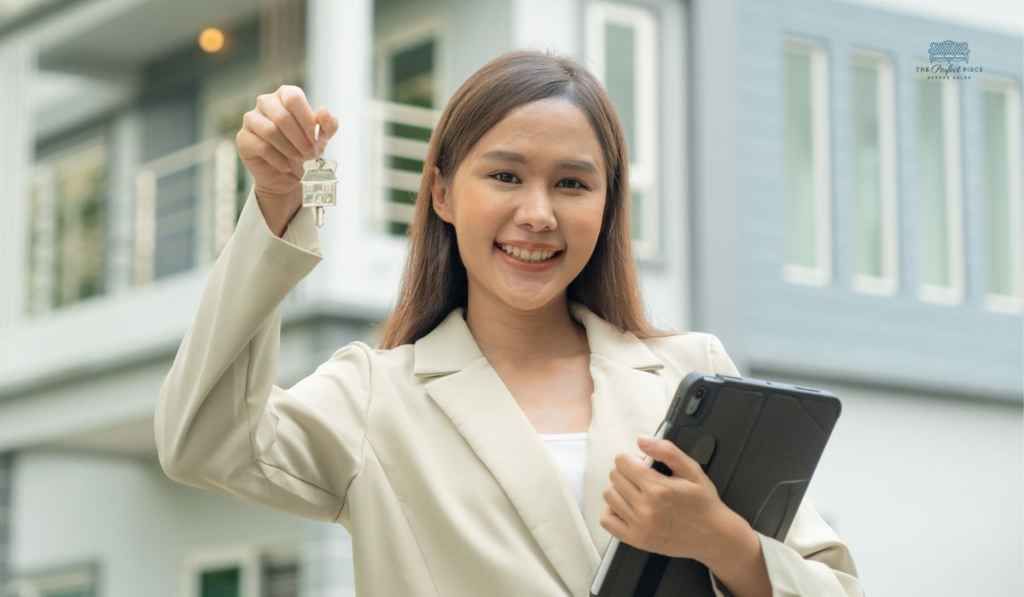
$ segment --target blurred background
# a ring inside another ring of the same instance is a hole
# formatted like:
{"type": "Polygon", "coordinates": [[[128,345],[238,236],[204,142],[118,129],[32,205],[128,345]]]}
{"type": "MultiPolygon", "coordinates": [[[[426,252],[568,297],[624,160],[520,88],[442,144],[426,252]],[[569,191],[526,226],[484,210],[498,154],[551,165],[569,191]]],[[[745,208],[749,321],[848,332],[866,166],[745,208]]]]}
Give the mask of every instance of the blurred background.
{"type": "Polygon", "coordinates": [[[1021,95],[1024,11],[1018,2],[675,0],[0,0],[0,177],[4,192],[0,248],[0,595],[7,597],[280,597],[354,594],[349,537],[341,526],[316,523],[176,484],[164,477],[156,458],[151,421],[160,386],[194,314],[211,265],[232,232],[250,183],[235,154],[234,135],[257,96],[290,82],[340,117],[341,131],[327,153],[340,162],[341,194],[320,235],[325,260],[285,300],[279,386],[291,386],[351,339],[371,341],[395,298],[406,249],[405,236],[429,134],[446,100],[470,73],[505,50],[532,47],[574,56],[602,78],[625,124],[631,157],[634,244],[649,312],[657,324],[717,333],[744,374],[827,388],[842,398],[845,409],[807,495],[850,545],[869,596],[1024,595],[1022,396],[1022,299],[1024,292],[1021,95]]]}

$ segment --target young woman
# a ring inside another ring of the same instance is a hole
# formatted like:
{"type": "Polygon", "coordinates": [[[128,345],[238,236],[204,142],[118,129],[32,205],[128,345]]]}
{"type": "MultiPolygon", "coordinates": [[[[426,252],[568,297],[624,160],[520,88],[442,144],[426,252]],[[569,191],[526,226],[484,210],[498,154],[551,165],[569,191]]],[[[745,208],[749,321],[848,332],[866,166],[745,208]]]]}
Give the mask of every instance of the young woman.
{"type": "Polygon", "coordinates": [[[170,478],[315,519],[341,523],[352,535],[357,593],[374,596],[585,596],[610,536],[652,552],[698,559],[711,569],[717,589],[741,597],[777,595],[846,596],[862,594],[848,549],[805,499],[785,543],[760,535],[723,503],[700,467],[668,441],[642,441],[657,427],[680,379],[692,370],[738,374],[734,365],[713,334],[659,332],[645,320],[630,246],[627,157],[621,125],[599,81],[572,60],[534,52],[514,52],[497,58],[472,75],[451,98],[431,138],[409,236],[410,251],[397,306],[386,323],[379,348],[352,341],[290,389],[276,386],[281,300],[320,260],[317,230],[298,193],[301,162],[315,154],[312,132],[321,124],[320,150],[339,128],[327,110],[313,112],[300,89],[289,86],[259,98],[237,137],[239,152],[256,183],[233,236],[214,266],[194,320],[161,390],[154,426],[161,465],[170,478]],[[641,464],[644,453],[668,464],[674,475],[667,478],[641,464]]]}

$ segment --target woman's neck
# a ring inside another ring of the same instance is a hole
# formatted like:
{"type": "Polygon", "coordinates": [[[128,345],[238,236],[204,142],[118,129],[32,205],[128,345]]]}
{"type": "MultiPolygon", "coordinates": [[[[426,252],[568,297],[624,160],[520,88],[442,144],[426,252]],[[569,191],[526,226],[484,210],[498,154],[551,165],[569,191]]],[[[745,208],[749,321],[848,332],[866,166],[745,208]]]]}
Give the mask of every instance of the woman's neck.
{"type": "Polygon", "coordinates": [[[565,295],[537,309],[525,311],[513,308],[493,297],[479,298],[470,293],[465,318],[473,336],[483,353],[492,363],[505,362],[526,365],[533,363],[542,363],[555,359],[574,357],[589,351],[585,329],[571,317],[565,295]]]}

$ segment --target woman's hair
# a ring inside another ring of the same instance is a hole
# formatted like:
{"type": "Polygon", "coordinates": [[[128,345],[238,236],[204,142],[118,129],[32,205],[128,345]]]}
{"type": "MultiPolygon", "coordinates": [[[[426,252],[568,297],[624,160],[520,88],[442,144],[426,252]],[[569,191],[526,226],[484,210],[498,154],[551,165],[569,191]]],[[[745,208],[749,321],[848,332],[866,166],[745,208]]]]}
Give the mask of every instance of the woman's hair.
{"type": "Polygon", "coordinates": [[[453,308],[467,306],[468,276],[460,256],[453,226],[440,218],[433,209],[431,192],[437,167],[445,181],[452,182],[458,166],[483,135],[517,107],[542,99],[561,98],[571,102],[587,115],[602,148],[606,174],[606,199],[601,230],[590,260],[567,288],[567,299],[585,304],[591,311],[620,328],[642,338],[673,334],[653,327],[646,318],[638,286],[629,227],[630,218],[627,151],[621,124],[602,85],[583,67],[571,59],[537,51],[513,51],[497,57],[470,76],[451,97],[432,133],[408,235],[410,246],[397,305],[384,324],[380,345],[384,349],[415,342],[436,327],[453,308]]]}

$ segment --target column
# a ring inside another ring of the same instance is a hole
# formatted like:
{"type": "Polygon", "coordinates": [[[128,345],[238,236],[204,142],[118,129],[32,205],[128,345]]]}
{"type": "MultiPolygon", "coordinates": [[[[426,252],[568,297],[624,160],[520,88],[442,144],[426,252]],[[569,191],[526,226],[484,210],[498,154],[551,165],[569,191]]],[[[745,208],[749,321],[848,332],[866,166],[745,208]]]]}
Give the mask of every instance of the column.
{"type": "Polygon", "coordinates": [[[511,6],[512,14],[512,49],[526,49],[547,50],[578,59],[582,54],[582,9],[578,0],[514,0],[511,6]]]}
{"type": "Polygon", "coordinates": [[[371,198],[369,177],[372,157],[369,147],[371,81],[373,0],[350,0],[342,3],[332,0],[310,0],[308,6],[307,41],[308,95],[314,110],[325,105],[339,120],[340,130],[325,154],[326,158],[338,161],[338,206],[327,209],[325,225],[320,230],[320,242],[325,261],[309,277],[310,292],[326,300],[335,300],[345,295],[345,288],[362,282],[352,276],[363,268],[345,265],[358,260],[350,257],[360,255],[360,236],[366,233],[371,198]]]}
{"type": "Polygon", "coordinates": [[[112,167],[110,205],[108,212],[110,219],[108,245],[108,294],[115,294],[130,289],[133,284],[134,251],[135,177],[140,162],[141,148],[141,117],[137,111],[133,110],[117,118],[113,126],[113,139],[110,145],[112,167]]]}
{"type": "Polygon", "coordinates": [[[0,220],[0,293],[0,329],[13,324],[24,317],[27,282],[27,251],[30,210],[29,185],[33,153],[31,94],[23,91],[29,88],[34,69],[34,53],[23,40],[16,40],[0,46],[0,79],[5,90],[24,90],[0,94],[0,115],[3,133],[0,137],[0,177],[4,187],[3,216],[0,220]]]}

